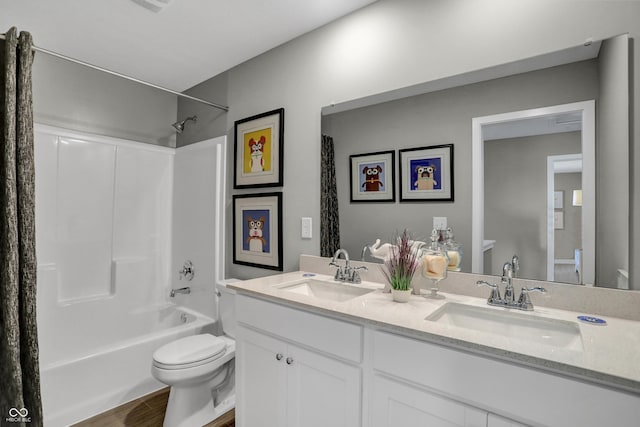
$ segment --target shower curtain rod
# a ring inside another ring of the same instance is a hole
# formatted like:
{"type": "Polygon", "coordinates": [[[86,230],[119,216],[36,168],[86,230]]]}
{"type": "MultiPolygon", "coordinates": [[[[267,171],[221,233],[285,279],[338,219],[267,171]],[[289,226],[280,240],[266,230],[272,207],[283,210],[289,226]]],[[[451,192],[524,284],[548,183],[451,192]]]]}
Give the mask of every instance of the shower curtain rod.
{"type": "MultiPolygon", "coordinates": [[[[228,112],[229,108],[228,106],[221,105],[182,93],[142,80],[132,77],[82,61],[56,52],[35,46],[31,48],[35,51],[44,53],[71,62],[81,65],[119,77],[138,83],[157,89],[188,99],[211,106],[212,107],[228,112]]],[[[0,39],[5,39],[5,34],[0,32],[0,39]]]]}

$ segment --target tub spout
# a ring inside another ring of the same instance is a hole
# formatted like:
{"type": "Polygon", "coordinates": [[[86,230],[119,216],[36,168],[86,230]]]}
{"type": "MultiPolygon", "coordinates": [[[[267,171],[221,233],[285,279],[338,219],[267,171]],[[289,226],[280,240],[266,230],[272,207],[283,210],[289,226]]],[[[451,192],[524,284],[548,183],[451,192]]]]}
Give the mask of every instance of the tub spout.
{"type": "Polygon", "coordinates": [[[184,294],[190,294],[191,290],[190,287],[181,287],[183,288],[172,289],[170,293],[170,297],[174,298],[177,293],[184,294]]]}

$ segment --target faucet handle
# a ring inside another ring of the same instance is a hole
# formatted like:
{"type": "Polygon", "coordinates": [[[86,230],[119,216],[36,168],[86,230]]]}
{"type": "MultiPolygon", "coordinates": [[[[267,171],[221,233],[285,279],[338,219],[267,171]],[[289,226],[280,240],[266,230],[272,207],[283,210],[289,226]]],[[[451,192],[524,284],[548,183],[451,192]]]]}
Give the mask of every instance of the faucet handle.
{"type": "Polygon", "coordinates": [[[490,304],[500,304],[502,301],[498,285],[489,283],[489,282],[482,280],[480,280],[475,283],[479,286],[486,286],[491,288],[492,290],[490,295],[487,301],[490,304]]]}
{"type": "Polygon", "coordinates": [[[335,273],[334,280],[338,280],[339,281],[344,280],[345,274],[342,269],[342,268],[339,264],[332,260],[329,264],[330,266],[337,267],[337,269],[335,273]]]}
{"type": "Polygon", "coordinates": [[[182,268],[178,271],[179,275],[179,279],[182,280],[183,277],[187,279],[185,280],[192,281],[195,275],[195,270],[193,266],[193,264],[190,260],[186,260],[184,263],[182,268]]]}
{"type": "Polygon", "coordinates": [[[355,284],[361,283],[361,278],[359,272],[360,270],[367,271],[369,269],[365,266],[359,266],[357,267],[351,267],[350,270],[350,277],[346,278],[352,283],[357,283],[355,284]]]}
{"type": "Polygon", "coordinates": [[[533,287],[529,288],[525,287],[522,287],[520,296],[517,303],[519,308],[526,311],[532,311],[534,307],[530,300],[529,293],[532,292],[538,292],[545,293],[546,289],[543,287],[533,287]]]}

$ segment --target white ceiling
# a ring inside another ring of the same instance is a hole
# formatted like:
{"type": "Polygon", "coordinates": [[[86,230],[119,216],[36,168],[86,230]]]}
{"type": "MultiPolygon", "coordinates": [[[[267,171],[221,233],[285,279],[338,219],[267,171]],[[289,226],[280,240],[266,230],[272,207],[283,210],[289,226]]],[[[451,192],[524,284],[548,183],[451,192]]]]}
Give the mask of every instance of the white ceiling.
{"type": "Polygon", "coordinates": [[[275,47],[377,0],[102,0],[0,0],[0,33],[14,26],[33,35],[36,46],[43,48],[174,90],[182,91],[275,47]],[[151,11],[147,7],[163,9],[158,12],[151,11]]]}

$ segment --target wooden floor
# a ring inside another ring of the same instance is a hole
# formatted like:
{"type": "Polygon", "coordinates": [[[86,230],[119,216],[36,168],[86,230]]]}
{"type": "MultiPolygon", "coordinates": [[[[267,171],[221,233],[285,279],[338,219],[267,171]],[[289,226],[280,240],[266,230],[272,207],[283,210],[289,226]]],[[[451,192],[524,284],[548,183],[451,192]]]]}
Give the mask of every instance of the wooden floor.
{"type": "MultiPolygon", "coordinates": [[[[169,393],[169,388],[163,389],[108,411],[76,424],[72,427],[161,427],[163,422],[166,407],[169,393]]],[[[235,427],[235,411],[231,410],[213,422],[206,425],[205,427],[235,427]]]]}

